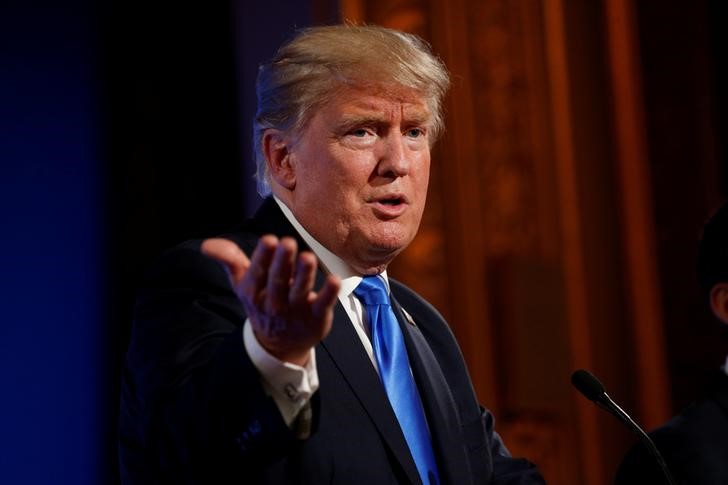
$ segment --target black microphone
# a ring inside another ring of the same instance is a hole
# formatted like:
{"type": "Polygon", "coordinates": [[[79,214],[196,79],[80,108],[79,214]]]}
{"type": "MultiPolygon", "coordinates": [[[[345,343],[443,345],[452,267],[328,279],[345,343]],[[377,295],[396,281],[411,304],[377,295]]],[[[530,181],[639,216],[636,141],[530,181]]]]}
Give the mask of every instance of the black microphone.
{"type": "Polygon", "coordinates": [[[676,485],[664,459],[657,448],[654,443],[640,426],[617,404],[610,398],[601,382],[592,374],[585,370],[581,369],[574,372],[571,377],[572,385],[587,398],[616,417],[632,430],[640,439],[656,460],[666,478],[668,485],[676,485]]]}

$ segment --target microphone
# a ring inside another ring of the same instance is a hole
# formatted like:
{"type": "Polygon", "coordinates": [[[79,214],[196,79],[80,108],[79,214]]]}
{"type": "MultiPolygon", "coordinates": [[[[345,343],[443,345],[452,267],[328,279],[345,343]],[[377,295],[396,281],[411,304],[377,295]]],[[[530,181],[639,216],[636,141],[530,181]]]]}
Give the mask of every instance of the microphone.
{"type": "Polygon", "coordinates": [[[610,398],[601,382],[592,374],[585,370],[581,369],[574,372],[571,377],[571,382],[574,387],[587,398],[616,417],[634,432],[656,460],[662,471],[669,485],[677,485],[671,474],[664,459],[657,448],[654,443],[640,426],[615,402],[610,398]]]}

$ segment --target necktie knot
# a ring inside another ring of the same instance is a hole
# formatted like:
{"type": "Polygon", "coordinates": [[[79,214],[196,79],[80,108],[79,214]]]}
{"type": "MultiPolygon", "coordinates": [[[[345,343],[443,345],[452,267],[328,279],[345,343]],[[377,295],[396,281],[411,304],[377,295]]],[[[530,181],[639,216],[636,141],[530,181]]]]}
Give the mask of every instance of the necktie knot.
{"type": "Polygon", "coordinates": [[[389,305],[390,303],[389,296],[384,281],[378,276],[365,276],[354,291],[355,296],[361,300],[366,305],[389,305]]]}

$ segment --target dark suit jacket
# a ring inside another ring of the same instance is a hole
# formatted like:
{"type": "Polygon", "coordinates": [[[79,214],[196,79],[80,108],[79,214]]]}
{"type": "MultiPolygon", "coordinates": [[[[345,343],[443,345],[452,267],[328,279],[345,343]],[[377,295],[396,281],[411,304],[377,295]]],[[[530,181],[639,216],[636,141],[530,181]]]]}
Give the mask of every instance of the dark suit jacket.
{"type": "MultiPolygon", "coordinates": [[[[716,376],[712,388],[705,398],[694,403],[684,411],[650,434],[653,440],[663,456],[674,478],[682,485],[707,485],[728,484],[728,376],[722,374],[716,376]]],[[[623,461],[618,471],[615,483],[619,485],[640,484],[657,484],[666,483],[655,461],[641,444],[632,448],[623,461]]]]}
{"type": "MultiPolygon", "coordinates": [[[[187,243],[167,253],[141,289],[123,378],[120,425],[120,454],[122,481],[126,484],[158,483],[193,484],[235,483],[285,484],[289,483],[392,484],[420,483],[416,468],[379,379],[344,309],[337,303],[332,331],[315,350],[320,386],[312,399],[314,422],[311,437],[298,441],[283,421],[274,401],[264,393],[258,373],[243,348],[241,328],[246,318],[221,266],[199,254],[199,241],[187,243]]],[[[445,321],[431,306],[406,287],[392,280],[391,290],[432,435],[442,481],[449,484],[488,483],[544,483],[531,463],[511,458],[493,427],[493,417],[478,405],[459,349],[445,321]],[[405,308],[416,324],[406,323],[400,308],[405,308]]],[[[300,247],[306,247],[272,199],[268,199],[242,232],[228,236],[250,255],[260,235],[267,233],[297,237],[300,247]]],[[[325,276],[319,271],[317,288],[325,276]]]]}

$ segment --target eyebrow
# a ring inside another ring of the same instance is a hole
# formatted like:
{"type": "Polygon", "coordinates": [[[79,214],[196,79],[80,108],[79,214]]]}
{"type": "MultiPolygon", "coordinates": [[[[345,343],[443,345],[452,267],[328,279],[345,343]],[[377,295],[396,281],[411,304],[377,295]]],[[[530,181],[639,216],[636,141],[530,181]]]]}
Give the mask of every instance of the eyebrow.
{"type": "Polygon", "coordinates": [[[347,130],[358,126],[379,125],[383,124],[387,122],[386,117],[382,116],[378,116],[375,114],[370,115],[345,115],[337,124],[338,127],[343,130],[347,130]]]}
{"type": "MultiPolygon", "coordinates": [[[[344,115],[337,125],[339,129],[350,129],[357,126],[378,125],[387,124],[389,121],[387,117],[376,113],[364,114],[359,115],[355,114],[349,115],[344,115]]],[[[430,123],[433,119],[426,113],[423,112],[419,113],[413,113],[409,116],[406,116],[403,121],[405,125],[425,125],[430,123]]]]}

